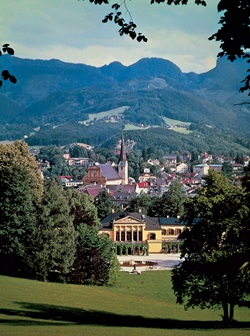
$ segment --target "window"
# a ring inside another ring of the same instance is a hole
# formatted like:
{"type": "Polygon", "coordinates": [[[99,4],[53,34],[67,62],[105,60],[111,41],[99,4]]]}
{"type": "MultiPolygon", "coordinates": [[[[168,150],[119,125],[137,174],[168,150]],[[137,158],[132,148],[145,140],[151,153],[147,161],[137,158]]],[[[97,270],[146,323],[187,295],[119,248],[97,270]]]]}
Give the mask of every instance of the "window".
{"type": "Polygon", "coordinates": [[[181,229],[176,229],[175,231],[175,235],[180,235],[181,233],[181,229]]]}
{"type": "Polygon", "coordinates": [[[119,241],[120,237],[119,236],[119,231],[117,231],[116,234],[116,241],[119,241]]]}
{"type": "Polygon", "coordinates": [[[172,229],[168,229],[167,231],[167,235],[174,235],[174,230],[172,229]]]}
{"type": "Polygon", "coordinates": [[[125,241],[125,232],[123,230],[121,233],[121,241],[125,241]]]}
{"type": "Polygon", "coordinates": [[[132,241],[132,234],[129,230],[127,233],[127,241],[132,241]]]}
{"type": "Polygon", "coordinates": [[[162,235],[166,235],[166,230],[164,229],[162,229],[162,235]]]}
{"type": "Polygon", "coordinates": [[[156,234],[154,233],[150,233],[149,236],[149,240],[155,240],[156,238],[156,234]]]}
{"type": "Polygon", "coordinates": [[[136,241],[137,241],[137,231],[134,231],[133,234],[133,240],[136,241]]]}

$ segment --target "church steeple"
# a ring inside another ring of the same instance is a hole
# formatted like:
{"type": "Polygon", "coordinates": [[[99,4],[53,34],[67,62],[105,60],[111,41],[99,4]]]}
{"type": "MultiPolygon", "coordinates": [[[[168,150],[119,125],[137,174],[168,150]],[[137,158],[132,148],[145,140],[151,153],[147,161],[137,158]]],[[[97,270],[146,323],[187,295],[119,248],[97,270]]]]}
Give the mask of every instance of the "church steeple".
{"type": "Polygon", "coordinates": [[[120,152],[119,163],[122,162],[123,162],[127,161],[125,149],[124,138],[122,133],[121,142],[121,148],[120,152]]]}
{"type": "Polygon", "coordinates": [[[119,175],[122,179],[122,184],[128,184],[128,164],[126,156],[125,146],[124,139],[123,135],[122,134],[121,141],[121,146],[120,155],[118,163],[118,173],[119,175]]]}

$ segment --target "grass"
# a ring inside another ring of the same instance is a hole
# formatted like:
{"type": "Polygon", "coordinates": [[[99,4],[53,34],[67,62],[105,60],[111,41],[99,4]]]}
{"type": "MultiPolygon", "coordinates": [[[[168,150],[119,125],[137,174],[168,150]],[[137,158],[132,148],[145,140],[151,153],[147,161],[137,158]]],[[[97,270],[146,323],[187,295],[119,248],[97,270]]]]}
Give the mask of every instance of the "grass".
{"type": "Polygon", "coordinates": [[[119,115],[124,113],[124,111],[129,107],[127,106],[123,106],[118,108],[102,112],[93,114],[89,114],[89,118],[86,122],[88,123],[94,120],[98,120],[102,119],[106,117],[119,115]]]}
{"type": "Polygon", "coordinates": [[[166,124],[172,125],[174,126],[182,124],[180,125],[186,125],[188,127],[190,126],[191,122],[185,122],[178,120],[172,119],[165,117],[163,117],[163,121],[164,120],[166,124]]]}
{"type": "Polygon", "coordinates": [[[126,124],[124,129],[125,131],[138,130],[144,130],[149,128],[147,127],[141,127],[130,124],[126,124]]]}
{"type": "Polygon", "coordinates": [[[179,133],[185,134],[189,134],[193,132],[194,131],[191,131],[185,128],[179,127],[175,128],[170,128],[168,129],[179,133]]]}
{"type": "Polygon", "coordinates": [[[0,276],[0,335],[7,336],[37,336],[58,335],[67,336],[71,335],[104,336],[113,335],[123,336],[148,335],[161,336],[194,336],[198,335],[225,336],[244,336],[248,335],[250,327],[248,309],[243,307],[236,309],[236,318],[239,322],[234,328],[222,329],[220,311],[198,309],[185,311],[182,306],[176,305],[174,296],[172,291],[169,271],[157,271],[153,272],[144,272],[139,276],[135,276],[123,271],[115,287],[93,287],[48,283],[0,276]]]}

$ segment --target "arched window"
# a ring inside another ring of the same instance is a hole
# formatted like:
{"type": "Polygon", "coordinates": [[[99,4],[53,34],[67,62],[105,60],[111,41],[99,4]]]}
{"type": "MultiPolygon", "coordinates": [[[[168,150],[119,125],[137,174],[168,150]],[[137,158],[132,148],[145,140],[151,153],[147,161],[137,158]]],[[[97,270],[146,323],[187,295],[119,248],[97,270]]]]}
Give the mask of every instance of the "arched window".
{"type": "Polygon", "coordinates": [[[167,231],[167,235],[174,235],[174,230],[172,229],[168,229],[167,231]]]}
{"type": "Polygon", "coordinates": [[[175,235],[180,235],[181,233],[181,229],[176,229],[175,231],[175,235]]]}

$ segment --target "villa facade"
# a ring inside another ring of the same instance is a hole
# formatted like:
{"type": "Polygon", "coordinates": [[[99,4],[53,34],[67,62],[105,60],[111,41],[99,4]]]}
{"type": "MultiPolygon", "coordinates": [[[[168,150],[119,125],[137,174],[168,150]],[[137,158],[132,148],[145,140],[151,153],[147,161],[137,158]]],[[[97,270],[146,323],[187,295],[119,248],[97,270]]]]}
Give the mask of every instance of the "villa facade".
{"type": "Polygon", "coordinates": [[[111,213],[101,221],[102,226],[98,229],[100,234],[107,234],[113,242],[117,254],[137,254],[171,252],[177,252],[179,247],[178,238],[179,234],[184,230],[185,224],[178,219],[180,218],[166,217],[150,217],[138,212],[125,212],[123,213],[120,212],[116,213],[111,213]]]}

